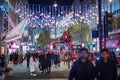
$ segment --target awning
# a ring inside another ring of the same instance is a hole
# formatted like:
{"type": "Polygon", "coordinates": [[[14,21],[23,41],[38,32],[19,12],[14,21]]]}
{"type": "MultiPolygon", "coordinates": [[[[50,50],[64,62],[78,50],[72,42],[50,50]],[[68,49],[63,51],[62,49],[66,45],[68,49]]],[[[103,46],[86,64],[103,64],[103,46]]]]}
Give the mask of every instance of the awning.
{"type": "Polygon", "coordinates": [[[26,18],[23,20],[15,27],[10,31],[8,32],[4,41],[7,42],[8,42],[21,38],[25,27],[27,23],[28,19],[29,18],[26,18]]]}

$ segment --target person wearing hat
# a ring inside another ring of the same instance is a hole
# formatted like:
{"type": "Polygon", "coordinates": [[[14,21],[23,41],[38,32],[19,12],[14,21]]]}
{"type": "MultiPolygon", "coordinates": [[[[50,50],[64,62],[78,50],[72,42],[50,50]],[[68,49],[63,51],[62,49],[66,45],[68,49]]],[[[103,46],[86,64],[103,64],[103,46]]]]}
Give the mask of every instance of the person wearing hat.
{"type": "Polygon", "coordinates": [[[97,75],[97,80],[116,80],[117,78],[117,66],[116,62],[112,59],[111,60],[110,54],[108,49],[103,49],[101,53],[101,56],[100,61],[99,59],[96,63],[96,67],[98,76],[97,75]]]}
{"type": "Polygon", "coordinates": [[[94,72],[94,68],[90,60],[89,59],[89,54],[87,49],[86,48],[82,48],[80,51],[78,60],[73,63],[69,76],[69,80],[75,80],[73,79],[78,80],[94,80],[94,76],[93,78],[94,74],[93,76],[94,72]]]}

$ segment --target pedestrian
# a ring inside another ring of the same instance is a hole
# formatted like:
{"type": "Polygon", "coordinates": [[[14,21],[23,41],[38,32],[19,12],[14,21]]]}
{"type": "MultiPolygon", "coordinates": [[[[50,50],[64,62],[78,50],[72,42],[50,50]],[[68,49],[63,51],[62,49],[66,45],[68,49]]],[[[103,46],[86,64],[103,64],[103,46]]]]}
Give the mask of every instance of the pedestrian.
{"type": "Polygon", "coordinates": [[[118,62],[116,58],[115,52],[113,51],[111,52],[110,53],[110,59],[114,61],[116,65],[118,62]]]}
{"type": "Polygon", "coordinates": [[[91,62],[93,65],[94,66],[96,66],[96,59],[94,55],[94,53],[89,53],[89,58],[91,62]]]}
{"type": "Polygon", "coordinates": [[[46,73],[46,64],[47,66],[45,58],[45,53],[43,52],[41,52],[38,58],[39,58],[39,68],[42,72],[43,75],[47,74],[46,73]]]}
{"type": "Polygon", "coordinates": [[[47,68],[47,72],[50,73],[51,71],[51,53],[47,53],[46,56],[46,60],[47,68]]]}
{"type": "Polygon", "coordinates": [[[30,75],[32,76],[36,76],[35,65],[36,60],[34,55],[35,54],[31,53],[30,62],[30,66],[29,64],[30,70],[30,75]]]}
{"type": "Polygon", "coordinates": [[[22,64],[23,62],[23,55],[19,50],[18,57],[19,55],[18,60],[19,64],[22,64]]]}
{"type": "Polygon", "coordinates": [[[55,68],[60,66],[60,61],[59,54],[55,54],[54,59],[55,68]]]}
{"type": "Polygon", "coordinates": [[[17,51],[13,54],[14,64],[15,65],[19,64],[18,63],[18,52],[17,51]]]}
{"type": "Polygon", "coordinates": [[[5,54],[0,54],[0,80],[4,80],[5,79],[5,75],[7,66],[5,58],[5,54]]]}
{"type": "Polygon", "coordinates": [[[27,64],[27,68],[29,68],[30,60],[31,55],[29,51],[28,50],[23,60],[27,59],[26,60],[27,64]]]}
{"type": "Polygon", "coordinates": [[[10,55],[10,63],[13,63],[13,51],[10,55]]]}
{"type": "Polygon", "coordinates": [[[117,78],[117,66],[114,60],[111,59],[110,56],[108,49],[103,49],[101,53],[101,56],[100,61],[99,59],[96,63],[97,75],[98,73],[97,77],[97,80],[116,80],[117,78]]]}
{"type": "Polygon", "coordinates": [[[64,56],[64,66],[66,64],[67,66],[69,56],[68,56],[67,52],[64,56]]]}
{"type": "Polygon", "coordinates": [[[75,80],[73,79],[78,80],[94,80],[94,74],[93,76],[94,72],[94,68],[90,60],[89,59],[89,54],[87,49],[83,48],[80,50],[80,51],[79,55],[78,60],[75,61],[72,66],[69,77],[69,80],[75,80]]]}

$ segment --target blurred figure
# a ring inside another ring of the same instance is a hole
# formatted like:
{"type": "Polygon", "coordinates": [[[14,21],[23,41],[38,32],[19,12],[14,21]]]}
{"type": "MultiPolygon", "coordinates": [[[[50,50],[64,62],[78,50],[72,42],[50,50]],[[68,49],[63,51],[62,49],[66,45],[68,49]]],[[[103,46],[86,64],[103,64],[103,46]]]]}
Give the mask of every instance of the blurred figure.
{"type": "Polygon", "coordinates": [[[116,80],[117,78],[117,66],[115,62],[110,58],[110,55],[108,49],[103,49],[102,51],[100,60],[96,62],[97,73],[97,75],[98,73],[97,80],[116,80]]]}
{"type": "Polygon", "coordinates": [[[89,58],[91,62],[93,65],[94,66],[96,66],[96,59],[94,55],[94,53],[90,53],[89,56],[89,58]]]}
{"type": "Polygon", "coordinates": [[[33,52],[32,54],[31,52],[30,62],[30,66],[29,64],[30,70],[30,75],[32,76],[36,76],[35,65],[36,59],[33,52]]]}
{"type": "Polygon", "coordinates": [[[45,53],[43,52],[41,52],[38,58],[39,58],[39,69],[42,70],[43,75],[47,74],[46,73],[46,66],[45,53]]]}
{"type": "Polygon", "coordinates": [[[51,53],[48,52],[46,55],[46,60],[47,68],[47,72],[50,73],[51,71],[51,53]]]}
{"type": "Polygon", "coordinates": [[[60,67],[60,61],[59,54],[55,54],[54,59],[55,68],[58,67],[60,67]]]}
{"type": "Polygon", "coordinates": [[[27,68],[29,68],[30,60],[31,55],[29,51],[28,50],[23,60],[25,60],[26,58],[27,64],[27,68]]]}
{"type": "Polygon", "coordinates": [[[70,80],[75,80],[73,79],[78,80],[94,80],[94,76],[93,78],[94,74],[93,76],[94,72],[94,68],[90,60],[89,59],[89,54],[87,49],[83,48],[80,50],[80,51],[78,60],[74,62],[72,68],[70,72],[69,79],[70,80]]]}
{"type": "Polygon", "coordinates": [[[13,63],[13,51],[10,55],[10,63],[13,63]]]}
{"type": "Polygon", "coordinates": [[[110,53],[110,59],[114,61],[116,65],[118,63],[116,57],[115,52],[113,51],[111,52],[110,53]]]}
{"type": "Polygon", "coordinates": [[[7,66],[6,67],[7,63],[6,65],[5,55],[4,54],[0,54],[0,80],[4,80],[5,79],[5,75],[7,66]]]}
{"type": "Polygon", "coordinates": [[[14,58],[13,62],[14,60],[14,65],[17,65],[18,63],[18,52],[16,51],[13,55],[13,60],[14,58]]]}
{"type": "Polygon", "coordinates": [[[67,52],[64,56],[64,65],[67,65],[69,57],[68,53],[67,52]]]}
{"type": "Polygon", "coordinates": [[[19,50],[18,57],[19,55],[18,60],[19,64],[22,64],[23,62],[23,55],[19,50]]]}

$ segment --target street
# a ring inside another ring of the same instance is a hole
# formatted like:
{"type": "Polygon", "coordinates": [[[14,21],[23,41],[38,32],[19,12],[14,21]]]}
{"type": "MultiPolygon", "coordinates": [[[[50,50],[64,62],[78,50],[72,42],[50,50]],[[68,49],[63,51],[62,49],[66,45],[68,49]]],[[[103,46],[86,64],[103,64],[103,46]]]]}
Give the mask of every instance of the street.
{"type": "Polygon", "coordinates": [[[30,70],[26,68],[26,62],[24,61],[25,62],[21,65],[15,65],[15,66],[11,64],[8,66],[11,67],[14,69],[13,72],[14,73],[9,73],[7,79],[8,80],[30,80],[28,79],[33,80],[31,79],[36,80],[36,79],[40,80],[38,79],[43,80],[49,80],[47,79],[52,80],[66,80],[68,77],[70,68],[69,70],[68,67],[68,66],[63,64],[63,62],[61,62],[60,67],[55,68],[55,67],[53,64],[52,66],[50,75],[49,73],[44,76],[41,74],[39,68],[38,70],[38,66],[36,62],[36,70],[37,76],[35,77],[31,76],[29,71],[30,70]]]}
{"type": "MultiPolygon", "coordinates": [[[[15,66],[12,64],[8,64],[10,65],[8,66],[13,68],[13,73],[9,73],[7,79],[8,80],[68,80],[69,73],[70,69],[68,69],[68,65],[64,65],[63,61],[62,63],[61,61],[60,67],[55,68],[55,65],[52,65],[51,71],[50,75],[49,73],[44,76],[41,74],[39,68],[38,70],[37,62],[36,65],[36,70],[37,76],[34,77],[30,75],[29,69],[26,68],[26,62],[24,61],[25,62],[21,65],[15,65],[15,66]]],[[[120,68],[118,68],[118,75],[120,75],[120,68]]],[[[71,64],[72,66],[72,63],[71,64]]]]}

